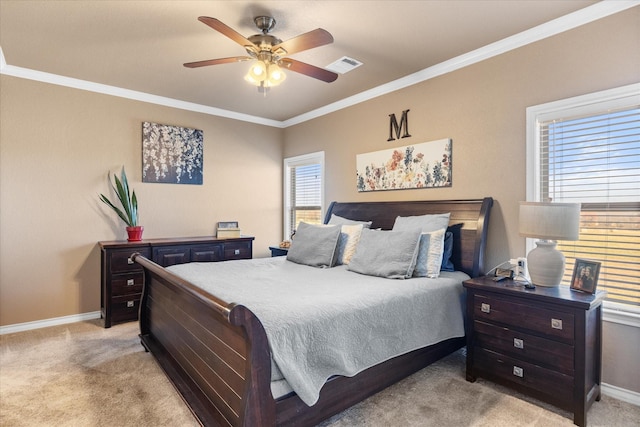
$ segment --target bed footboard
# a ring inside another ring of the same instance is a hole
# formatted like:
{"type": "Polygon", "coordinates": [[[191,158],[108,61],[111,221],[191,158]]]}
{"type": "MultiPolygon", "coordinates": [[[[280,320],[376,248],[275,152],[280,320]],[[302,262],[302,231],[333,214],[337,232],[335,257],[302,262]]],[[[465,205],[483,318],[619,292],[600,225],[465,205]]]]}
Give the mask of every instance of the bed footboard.
{"type": "Polygon", "coordinates": [[[273,426],[275,422],[275,402],[271,396],[270,387],[271,366],[267,338],[262,325],[252,312],[244,306],[227,303],[187,282],[137,253],[132,259],[143,266],[145,275],[144,288],[140,309],[140,337],[145,348],[152,353],[190,408],[203,425],[226,426],[273,426]]]}

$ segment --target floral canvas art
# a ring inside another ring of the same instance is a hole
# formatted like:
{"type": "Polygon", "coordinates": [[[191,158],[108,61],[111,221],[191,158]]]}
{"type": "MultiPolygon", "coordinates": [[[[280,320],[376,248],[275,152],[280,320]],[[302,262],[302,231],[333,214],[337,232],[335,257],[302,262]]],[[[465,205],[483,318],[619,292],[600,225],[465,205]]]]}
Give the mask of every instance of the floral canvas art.
{"type": "Polygon", "coordinates": [[[166,125],[149,122],[143,122],[143,169],[142,174],[143,182],[186,184],[202,185],[203,181],[203,130],[166,125]]]}
{"type": "Polygon", "coordinates": [[[359,192],[406,189],[448,187],[452,186],[452,146],[451,139],[440,140],[357,155],[357,188],[359,192]]]}

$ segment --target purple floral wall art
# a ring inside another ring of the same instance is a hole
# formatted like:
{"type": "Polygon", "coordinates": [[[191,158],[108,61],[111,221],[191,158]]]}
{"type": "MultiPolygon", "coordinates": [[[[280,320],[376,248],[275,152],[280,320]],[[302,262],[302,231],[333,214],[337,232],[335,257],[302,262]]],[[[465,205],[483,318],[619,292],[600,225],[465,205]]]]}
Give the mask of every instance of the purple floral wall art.
{"type": "Polygon", "coordinates": [[[203,130],[159,124],[151,122],[143,122],[142,133],[143,155],[143,162],[142,181],[147,182],[203,185],[203,130]]]}
{"type": "Polygon", "coordinates": [[[406,189],[448,187],[452,187],[452,143],[450,138],[440,140],[373,152],[357,155],[356,159],[357,177],[357,190],[361,192],[406,189]]]}

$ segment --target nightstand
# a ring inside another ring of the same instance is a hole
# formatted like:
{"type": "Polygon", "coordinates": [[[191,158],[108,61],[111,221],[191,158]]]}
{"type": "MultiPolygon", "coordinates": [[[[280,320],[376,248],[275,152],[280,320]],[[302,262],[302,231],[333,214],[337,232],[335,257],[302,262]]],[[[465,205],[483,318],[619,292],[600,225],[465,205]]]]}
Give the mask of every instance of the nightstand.
{"type": "Polygon", "coordinates": [[[602,302],[607,293],[603,290],[593,295],[574,291],[566,286],[547,288],[538,286],[534,289],[525,289],[522,284],[509,280],[495,282],[485,277],[469,279],[463,283],[467,293],[467,316],[466,320],[467,354],[466,379],[471,382],[481,377],[512,388],[520,392],[572,412],[574,423],[580,426],[586,426],[587,411],[594,401],[600,400],[602,329],[602,302]]]}
{"type": "Polygon", "coordinates": [[[288,253],[288,248],[283,248],[276,246],[270,246],[269,248],[271,252],[271,257],[286,256],[288,253]]]}

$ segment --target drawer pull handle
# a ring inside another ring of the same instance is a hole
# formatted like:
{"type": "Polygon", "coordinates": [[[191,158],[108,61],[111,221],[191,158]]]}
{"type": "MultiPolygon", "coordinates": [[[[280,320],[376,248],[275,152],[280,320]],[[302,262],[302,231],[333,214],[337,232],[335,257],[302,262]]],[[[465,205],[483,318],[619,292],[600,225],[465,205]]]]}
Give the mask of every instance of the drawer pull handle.
{"type": "Polygon", "coordinates": [[[127,308],[131,308],[134,307],[135,303],[135,301],[127,301],[127,308]]]}
{"type": "Polygon", "coordinates": [[[523,378],[524,374],[523,368],[513,365],[513,375],[518,377],[523,378]]]}
{"type": "Polygon", "coordinates": [[[234,251],[234,255],[240,255],[240,251],[239,249],[235,249],[234,251]]]}
{"type": "Polygon", "coordinates": [[[481,306],[481,311],[484,313],[490,313],[490,304],[484,303],[482,303],[481,306]]]}
{"type": "Polygon", "coordinates": [[[127,260],[127,264],[131,265],[134,264],[134,261],[130,256],[127,260]]]}
{"type": "Polygon", "coordinates": [[[133,286],[135,282],[134,283],[134,279],[128,279],[127,282],[127,286],[133,286]]]}
{"type": "Polygon", "coordinates": [[[561,330],[563,329],[562,320],[560,319],[551,318],[551,326],[553,329],[557,329],[561,330]]]}
{"type": "Polygon", "coordinates": [[[522,349],[524,348],[524,342],[522,339],[514,338],[513,343],[515,348],[522,349]]]}

